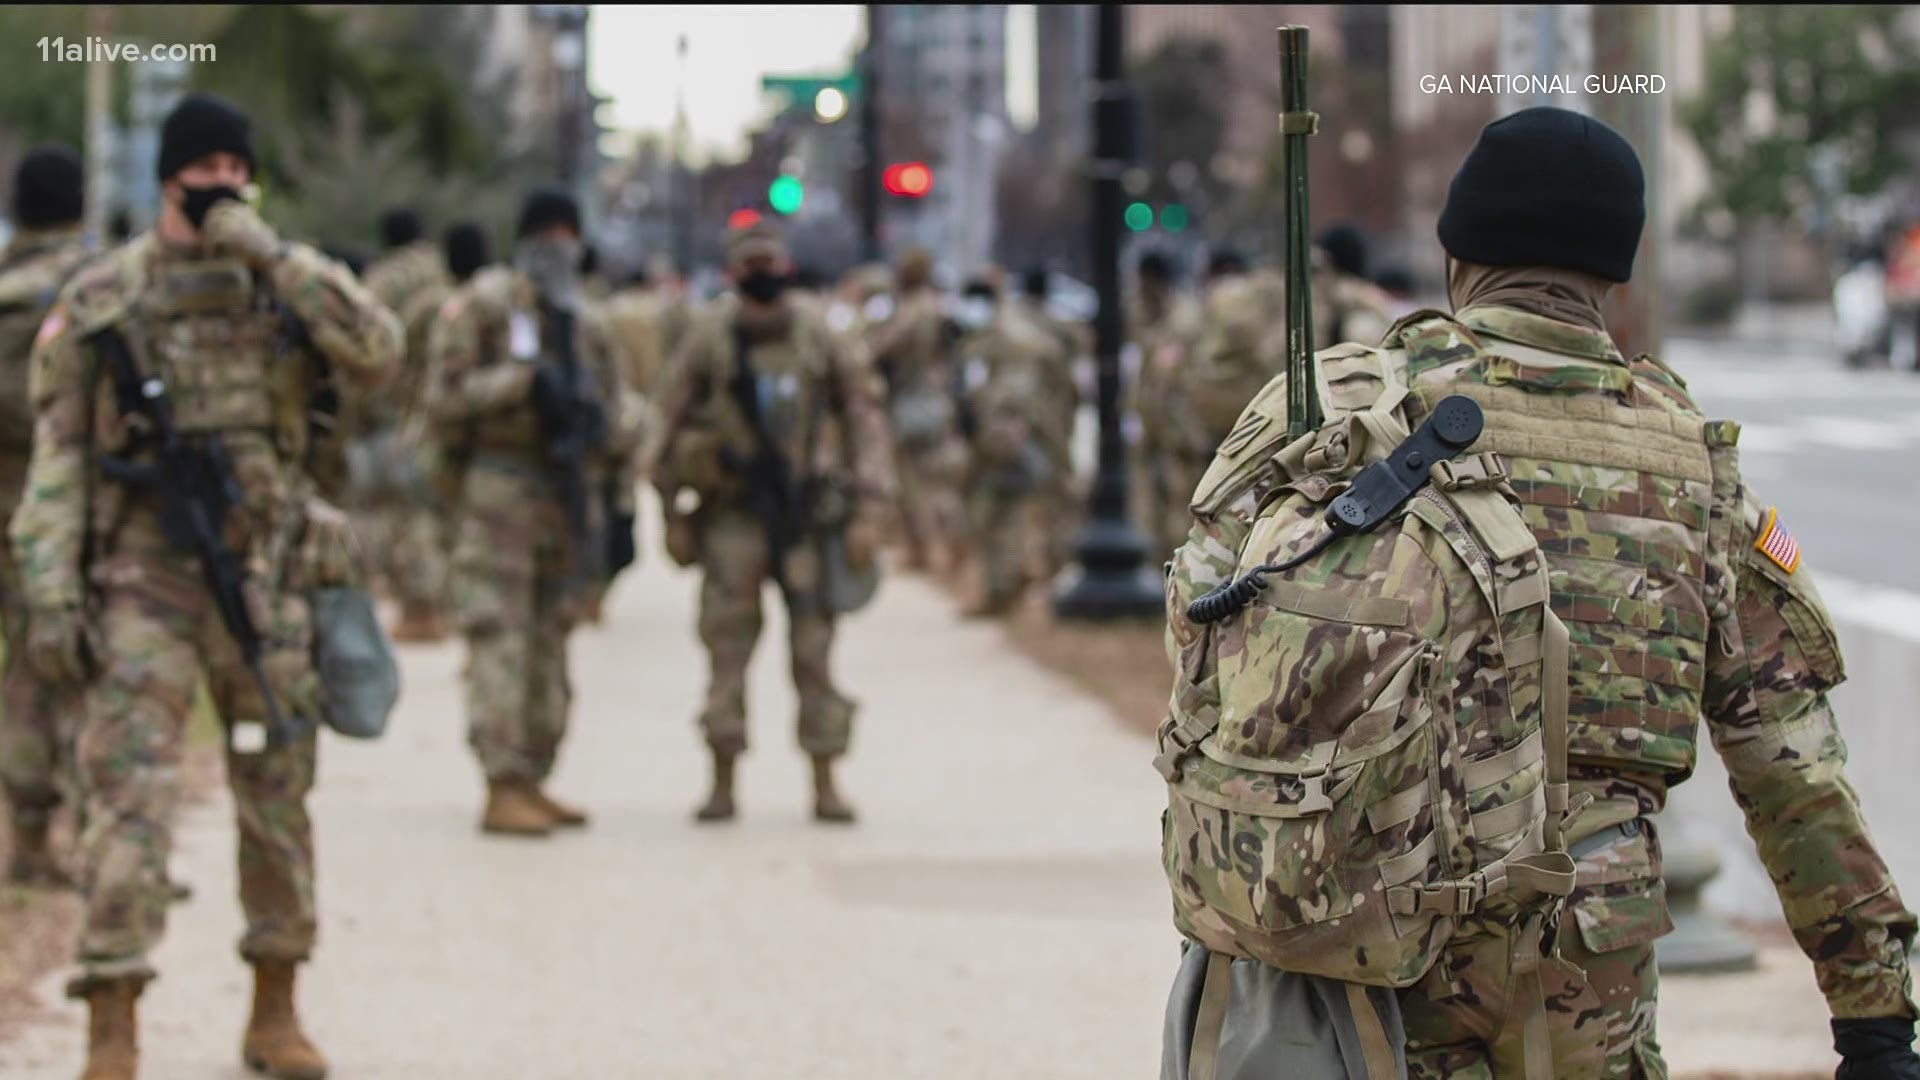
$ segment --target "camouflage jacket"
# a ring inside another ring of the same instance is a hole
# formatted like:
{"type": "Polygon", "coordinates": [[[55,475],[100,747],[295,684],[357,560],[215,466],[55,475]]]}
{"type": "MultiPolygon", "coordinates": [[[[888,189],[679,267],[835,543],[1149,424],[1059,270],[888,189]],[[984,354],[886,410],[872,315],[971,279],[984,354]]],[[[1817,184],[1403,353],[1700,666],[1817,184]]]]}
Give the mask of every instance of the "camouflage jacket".
{"type": "MultiPolygon", "coordinates": [[[[389,252],[367,270],[363,280],[368,291],[410,329],[414,325],[409,319],[418,296],[444,290],[450,281],[439,247],[423,239],[389,252]]],[[[423,352],[414,351],[415,335],[409,331],[407,351],[392,394],[383,394],[367,401],[346,418],[345,427],[355,433],[400,422],[410,401],[415,400],[422,377],[423,352]]]]}
{"type": "Polygon", "coordinates": [[[619,351],[630,386],[644,396],[654,392],[667,356],[664,310],[660,295],[653,290],[624,290],[614,294],[603,306],[607,323],[619,351]]]}
{"type": "Polygon", "coordinates": [[[749,460],[758,449],[753,427],[729,390],[741,363],[736,342],[745,336],[748,371],[778,388],[766,422],[798,478],[831,475],[843,477],[857,498],[878,503],[891,498],[894,484],[890,438],[875,374],[828,326],[818,303],[789,296],[783,300],[781,314],[763,326],[740,329],[740,301],[730,294],[715,301],[692,325],[668,367],[655,403],[660,427],[650,442],[644,469],[670,506],[682,487],[723,499],[738,489],[723,460],[749,460]]]}
{"type": "Polygon", "coordinates": [[[263,276],[231,260],[168,246],[149,233],[99,257],[68,282],[35,339],[30,387],[35,409],[34,451],[22,506],[10,526],[30,605],[37,610],[77,607],[85,596],[84,552],[124,547],[163,551],[154,498],[105,480],[94,454],[126,452],[133,433],[88,336],[111,327],[125,337],[142,373],[167,377],[178,425],[185,434],[217,433],[223,436],[246,507],[243,532],[255,544],[279,536],[290,510],[296,524],[316,485],[310,453],[310,403],[322,361],[346,399],[382,390],[400,351],[399,323],[342,266],[303,244],[291,243],[263,276]],[[290,349],[280,304],[298,321],[298,347],[290,349]],[[203,307],[209,294],[220,307],[203,307]]]}
{"type": "Polygon", "coordinates": [[[967,401],[974,423],[972,464],[976,471],[1001,467],[1017,459],[1024,444],[1037,444],[1052,460],[1065,450],[1069,433],[1060,430],[1057,373],[1067,365],[1068,358],[1063,340],[1031,321],[1026,312],[1002,306],[988,325],[963,337],[956,351],[966,371],[967,401]]]}
{"type": "MultiPolygon", "coordinates": [[[[442,304],[431,332],[425,409],[434,439],[454,460],[469,461],[480,455],[517,464],[534,473],[543,467],[544,444],[531,390],[537,365],[558,359],[545,356],[536,288],[528,277],[508,267],[492,267],[479,272],[442,304]]],[[[589,482],[633,477],[643,433],[641,401],[629,388],[597,304],[585,303],[576,322],[575,356],[598,396],[607,422],[607,440],[588,461],[589,482]]],[[[631,483],[616,483],[618,510],[631,511],[631,483]]]]}
{"type": "MultiPolygon", "coordinates": [[[[1482,307],[1449,316],[1420,311],[1396,324],[1382,349],[1345,346],[1322,353],[1378,355],[1412,390],[1415,417],[1449,392],[1474,396],[1487,412],[1487,430],[1476,447],[1506,460],[1529,525],[1549,558],[1555,610],[1573,631],[1571,737],[1575,786],[1599,799],[1580,827],[1582,834],[1659,811],[1668,788],[1691,773],[1702,716],[1789,921],[1837,1018],[1912,1014],[1906,958],[1916,927],[1869,835],[1857,798],[1842,774],[1847,752],[1826,694],[1845,674],[1831,620],[1775,510],[1747,488],[1739,469],[1736,424],[1706,421],[1679,376],[1653,357],[1622,358],[1606,334],[1508,308],[1482,307]]],[[[1657,842],[1644,831],[1593,878],[1587,865],[1573,903],[1579,929],[1595,952],[1651,941],[1669,929],[1657,842]]]]}
{"type": "Polygon", "coordinates": [[[897,296],[891,317],[871,330],[867,343],[872,362],[885,378],[890,398],[917,391],[946,393],[942,321],[939,294],[929,286],[897,296]]]}
{"type": "MultiPolygon", "coordinates": [[[[15,234],[0,254],[0,474],[10,479],[22,476],[32,447],[33,411],[29,393],[30,355],[34,338],[63,284],[89,255],[78,227],[60,229],[23,230],[15,234]]],[[[9,507],[20,493],[10,489],[0,496],[9,507]]]]}
{"type": "MultiPolygon", "coordinates": [[[[1135,411],[1141,422],[1143,446],[1149,453],[1172,450],[1175,444],[1171,428],[1175,417],[1173,399],[1183,366],[1200,333],[1202,322],[1199,304],[1186,294],[1173,294],[1165,308],[1153,317],[1138,316],[1130,329],[1129,337],[1139,350],[1139,376],[1131,382],[1135,411]]],[[[1143,306],[1135,303],[1130,312],[1143,306]]]]}

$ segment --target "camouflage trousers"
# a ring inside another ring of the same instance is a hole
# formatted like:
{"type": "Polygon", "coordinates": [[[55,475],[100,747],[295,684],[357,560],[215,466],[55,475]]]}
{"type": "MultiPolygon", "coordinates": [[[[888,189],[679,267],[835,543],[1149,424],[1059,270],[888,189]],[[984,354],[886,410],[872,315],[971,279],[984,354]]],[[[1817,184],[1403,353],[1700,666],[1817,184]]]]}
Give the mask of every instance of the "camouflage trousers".
{"type": "MultiPolygon", "coordinates": [[[[752,515],[730,507],[716,507],[703,513],[699,522],[701,561],[704,573],[700,598],[699,633],[710,657],[710,680],[700,722],[708,744],[716,753],[739,754],[747,748],[746,676],[763,625],[762,594],[772,575],[765,527],[752,515]]],[[[831,616],[819,611],[796,611],[788,604],[791,673],[799,700],[798,737],[800,747],[810,755],[838,757],[848,750],[855,705],[837,691],[831,679],[830,658],[835,626],[831,616]]]]}
{"type": "Polygon", "coordinates": [[[574,585],[572,546],[564,510],[550,494],[549,482],[539,470],[502,467],[481,462],[467,470],[458,539],[453,558],[450,590],[455,616],[468,642],[464,676],[469,722],[469,742],[488,780],[544,781],[550,774],[567,730],[572,697],[567,660],[568,639],[579,618],[582,591],[574,585]]]}
{"type": "Polygon", "coordinates": [[[375,571],[405,612],[436,613],[444,607],[448,572],[445,543],[447,531],[443,513],[435,506],[422,503],[376,507],[363,510],[356,517],[356,529],[365,538],[367,549],[375,554],[375,571]]]}
{"type": "MultiPolygon", "coordinates": [[[[266,704],[202,584],[195,564],[171,555],[120,553],[101,560],[90,575],[100,598],[97,622],[107,666],[88,687],[74,740],[74,768],[81,797],[80,851],[84,908],[75,994],[100,979],[153,976],[148,956],[162,937],[170,899],[167,871],[173,819],[180,794],[183,741],[202,672],[216,711],[226,723],[267,721],[266,704]]],[[[316,935],[312,828],[305,801],[315,779],[318,682],[311,664],[311,624],[304,597],[280,596],[264,600],[262,666],[284,713],[300,730],[293,742],[253,754],[227,753],[226,770],[239,830],[239,889],[246,925],[239,952],[248,961],[307,959],[316,935]]]]}
{"type": "MultiPolygon", "coordinates": [[[[1035,514],[1044,511],[1048,493],[1037,492],[1015,495],[1006,494],[977,484],[968,500],[972,545],[979,562],[983,602],[992,607],[1011,603],[1032,580],[1036,569],[1035,538],[1043,535],[1036,527],[1035,514]]],[[[1043,556],[1051,563],[1053,553],[1049,551],[1043,556]]]]}
{"type": "MultiPolygon", "coordinates": [[[[37,678],[26,659],[27,613],[18,570],[10,544],[0,544],[0,632],[4,632],[6,644],[4,663],[0,663],[0,780],[16,826],[45,827],[56,807],[66,800],[71,779],[63,773],[71,724],[69,715],[78,711],[77,697],[37,678]]],[[[0,520],[10,519],[14,507],[10,501],[0,504],[0,520]]],[[[17,483],[4,490],[19,491],[17,483]]],[[[13,477],[5,477],[0,485],[9,483],[13,477]]]]}
{"type": "Polygon", "coordinates": [[[957,441],[947,441],[925,448],[899,447],[896,456],[897,497],[901,521],[907,542],[915,562],[924,563],[932,558],[932,549],[953,545],[966,533],[966,515],[960,490],[965,452],[957,441]]]}

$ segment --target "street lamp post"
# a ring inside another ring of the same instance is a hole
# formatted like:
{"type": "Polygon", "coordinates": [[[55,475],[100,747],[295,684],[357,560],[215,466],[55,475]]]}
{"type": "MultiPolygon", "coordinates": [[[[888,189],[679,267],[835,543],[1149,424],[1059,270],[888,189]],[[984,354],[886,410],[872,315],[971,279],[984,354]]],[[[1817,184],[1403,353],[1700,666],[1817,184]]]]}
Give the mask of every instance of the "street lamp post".
{"type": "Polygon", "coordinates": [[[1094,327],[1098,382],[1099,460],[1091,497],[1089,519],[1076,544],[1077,567],[1071,568],[1053,603],[1057,614],[1069,618],[1103,619],[1160,615],[1164,602],[1161,578],[1146,563],[1148,544],[1128,516],[1129,475],[1120,412],[1120,355],[1124,333],[1120,276],[1121,177],[1134,157],[1132,99],[1123,78],[1124,8],[1114,3],[1098,7],[1093,90],[1094,154],[1090,165],[1091,189],[1090,249],[1093,281],[1100,301],[1094,327]]]}
{"type": "Polygon", "coordinates": [[[860,100],[861,145],[866,159],[860,173],[858,203],[860,212],[863,258],[868,262],[879,262],[884,255],[881,239],[881,176],[884,165],[880,144],[880,57],[884,36],[884,5],[870,3],[866,8],[867,37],[861,83],[860,100]]]}

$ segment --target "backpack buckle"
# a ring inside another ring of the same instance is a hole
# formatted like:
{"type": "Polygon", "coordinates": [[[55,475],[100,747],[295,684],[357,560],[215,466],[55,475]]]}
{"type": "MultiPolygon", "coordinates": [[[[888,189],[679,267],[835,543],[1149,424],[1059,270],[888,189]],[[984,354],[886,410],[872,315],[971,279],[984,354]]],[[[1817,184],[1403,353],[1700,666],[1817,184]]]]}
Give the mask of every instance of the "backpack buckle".
{"type": "Polygon", "coordinates": [[[1323,767],[1314,772],[1300,776],[1303,787],[1302,799],[1296,806],[1297,810],[1304,814],[1330,812],[1333,808],[1332,802],[1326,793],[1325,784],[1328,773],[1327,768],[1323,767]]]}

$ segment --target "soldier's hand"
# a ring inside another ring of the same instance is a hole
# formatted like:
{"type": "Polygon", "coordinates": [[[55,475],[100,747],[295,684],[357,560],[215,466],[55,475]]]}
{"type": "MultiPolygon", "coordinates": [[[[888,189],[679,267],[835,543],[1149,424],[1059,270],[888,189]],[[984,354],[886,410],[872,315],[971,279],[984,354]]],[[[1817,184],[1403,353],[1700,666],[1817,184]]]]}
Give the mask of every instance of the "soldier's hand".
{"type": "Polygon", "coordinates": [[[202,234],[214,250],[234,255],[256,267],[268,266],[278,258],[281,248],[280,237],[249,205],[235,200],[224,200],[215,204],[207,212],[202,234]]]}
{"type": "Polygon", "coordinates": [[[863,508],[855,513],[847,528],[844,541],[847,561],[850,569],[862,574],[872,566],[885,542],[885,524],[879,514],[870,509],[863,508]]]}
{"type": "Polygon", "coordinates": [[[1842,1061],[1836,1073],[1836,1080],[1920,1080],[1920,1059],[1911,1047],[1915,1036],[1914,1020],[1906,1018],[1856,1018],[1831,1020],[1835,1051],[1841,1055],[1842,1061]]]}
{"type": "Polygon", "coordinates": [[[666,518],[664,539],[668,555],[677,566],[684,568],[696,565],[699,561],[699,534],[692,515],[670,513],[666,518]]]}
{"type": "Polygon", "coordinates": [[[103,654],[83,613],[78,607],[62,607],[32,611],[28,619],[27,659],[33,670],[42,678],[56,685],[78,685],[90,679],[97,663],[103,654]]]}

